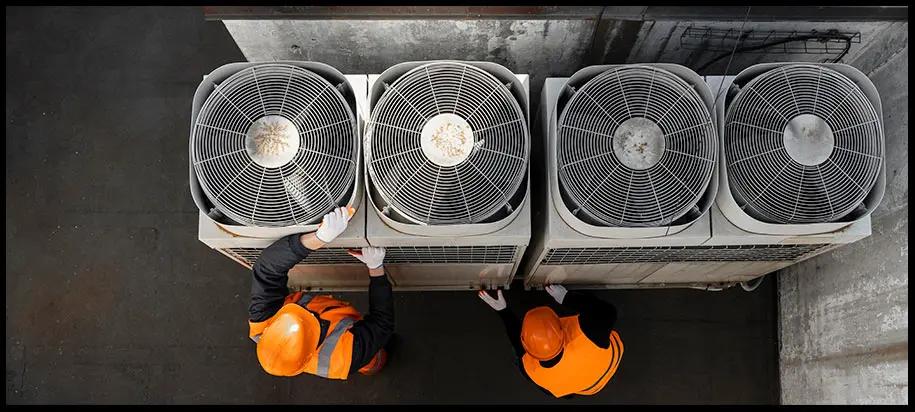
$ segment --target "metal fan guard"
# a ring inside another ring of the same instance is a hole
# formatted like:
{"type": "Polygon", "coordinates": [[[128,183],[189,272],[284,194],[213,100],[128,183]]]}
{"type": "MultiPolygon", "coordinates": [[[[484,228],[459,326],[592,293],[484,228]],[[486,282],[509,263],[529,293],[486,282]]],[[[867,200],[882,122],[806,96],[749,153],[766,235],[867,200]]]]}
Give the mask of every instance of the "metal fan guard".
{"type": "Polygon", "coordinates": [[[530,139],[525,115],[509,89],[491,74],[475,66],[454,62],[435,62],[421,65],[405,73],[386,88],[373,109],[371,120],[368,124],[365,143],[367,170],[375,189],[389,207],[416,223],[433,225],[479,223],[492,216],[507,205],[520,188],[526,176],[530,139]]]}
{"type": "Polygon", "coordinates": [[[627,65],[609,69],[591,79],[573,93],[558,119],[557,146],[559,184],[574,213],[581,213],[605,226],[636,227],[653,227],[669,225],[696,207],[713,177],[717,147],[717,136],[709,109],[690,84],[667,70],[645,65],[627,65]]]}
{"type": "Polygon", "coordinates": [[[196,120],[191,138],[192,160],[201,189],[218,210],[234,221],[244,225],[278,227],[313,223],[324,214],[341,203],[356,182],[359,151],[358,131],[355,116],[340,91],[324,78],[306,69],[288,64],[268,63],[240,70],[215,87],[204,103],[196,120]]]}
{"type": "Polygon", "coordinates": [[[850,79],[841,73],[823,66],[798,64],[781,66],[755,77],[742,88],[728,107],[725,126],[725,152],[729,182],[734,197],[747,214],[761,221],[782,224],[823,223],[839,220],[858,208],[869,194],[880,175],[884,155],[882,123],[876,110],[862,90],[850,79]]]}

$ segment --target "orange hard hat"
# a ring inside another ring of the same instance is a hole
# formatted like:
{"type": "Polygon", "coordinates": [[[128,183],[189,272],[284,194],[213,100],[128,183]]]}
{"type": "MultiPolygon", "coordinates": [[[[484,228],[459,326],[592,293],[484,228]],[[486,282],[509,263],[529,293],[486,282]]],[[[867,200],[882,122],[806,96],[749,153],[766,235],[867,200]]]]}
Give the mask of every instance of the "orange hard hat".
{"type": "Polygon", "coordinates": [[[314,316],[296,305],[285,305],[276,316],[275,320],[264,330],[257,344],[257,357],[264,370],[271,375],[282,376],[292,376],[300,373],[315,351],[319,342],[320,325],[314,316]]]}
{"type": "Polygon", "coordinates": [[[526,352],[533,357],[539,360],[548,360],[553,358],[561,352],[564,341],[562,328],[559,317],[552,309],[547,306],[540,306],[527,312],[523,319],[521,331],[521,338],[522,344],[526,352]]]}

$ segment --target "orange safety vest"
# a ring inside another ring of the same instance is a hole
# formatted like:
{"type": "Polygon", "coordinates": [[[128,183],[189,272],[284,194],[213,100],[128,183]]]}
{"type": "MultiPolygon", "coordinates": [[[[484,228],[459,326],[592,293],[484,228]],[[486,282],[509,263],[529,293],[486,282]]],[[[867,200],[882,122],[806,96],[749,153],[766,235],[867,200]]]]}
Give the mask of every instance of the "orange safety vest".
{"type": "Polygon", "coordinates": [[[331,379],[347,379],[352,362],[353,336],[349,329],[355,321],[363,319],[361,314],[348,302],[337,299],[329,295],[321,295],[317,296],[307,295],[302,292],[297,292],[286,297],[283,307],[271,317],[261,322],[249,322],[249,337],[257,343],[263,332],[279,315],[288,311],[298,312],[303,308],[313,315],[330,323],[325,337],[303,368],[296,375],[303,372],[331,379]]]}
{"type": "Polygon", "coordinates": [[[614,329],[610,334],[610,345],[608,349],[603,349],[594,344],[582,331],[579,324],[578,315],[560,318],[564,336],[564,345],[561,360],[551,368],[541,367],[540,361],[525,353],[522,357],[523,366],[527,374],[534,382],[548,391],[558,398],[570,394],[593,395],[600,391],[615,373],[623,354],[623,345],[618,333],[614,329]]]}

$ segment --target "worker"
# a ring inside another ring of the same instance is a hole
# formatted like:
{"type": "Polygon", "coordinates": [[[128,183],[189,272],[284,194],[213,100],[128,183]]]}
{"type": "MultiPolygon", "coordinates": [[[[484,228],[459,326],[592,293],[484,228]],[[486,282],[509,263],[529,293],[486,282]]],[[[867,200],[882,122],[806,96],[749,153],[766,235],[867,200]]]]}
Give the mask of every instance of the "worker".
{"type": "Polygon", "coordinates": [[[577,292],[569,292],[561,285],[548,285],[545,289],[553,299],[573,315],[561,317],[549,306],[540,306],[527,311],[520,325],[517,317],[509,309],[500,289],[495,299],[484,290],[479,291],[479,297],[500,315],[515,351],[516,359],[521,373],[551,395],[558,398],[568,398],[577,395],[592,395],[598,393],[616,372],[623,354],[623,345],[619,335],[613,328],[617,318],[615,306],[588,294],[577,292]]]}
{"type": "Polygon", "coordinates": [[[385,365],[388,355],[384,348],[394,331],[394,313],[391,285],[386,276],[383,264],[385,249],[376,247],[368,247],[347,252],[367,266],[369,278],[369,313],[363,317],[350,303],[327,295],[314,295],[298,292],[290,295],[287,287],[288,271],[312,252],[332,241],[345,230],[355,210],[341,207],[326,214],[316,232],[286,236],[265,249],[254,265],[249,316],[249,336],[256,344],[257,360],[267,373],[278,376],[295,376],[303,372],[331,379],[347,379],[350,373],[356,371],[364,375],[374,375],[385,365]]]}

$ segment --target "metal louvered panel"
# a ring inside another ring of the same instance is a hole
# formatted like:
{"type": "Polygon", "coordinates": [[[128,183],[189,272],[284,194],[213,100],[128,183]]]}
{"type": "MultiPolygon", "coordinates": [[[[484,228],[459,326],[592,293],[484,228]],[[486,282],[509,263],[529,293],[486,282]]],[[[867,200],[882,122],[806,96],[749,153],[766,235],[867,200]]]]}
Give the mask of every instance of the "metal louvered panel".
{"type": "MultiPolygon", "coordinates": [[[[312,252],[299,264],[342,264],[349,263],[362,264],[359,260],[351,256],[347,253],[345,248],[322,248],[312,252]]],[[[259,257],[263,250],[260,248],[227,248],[222,250],[234,257],[241,260],[249,265],[253,265],[259,257]]]]}
{"type": "Polygon", "coordinates": [[[312,223],[341,202],[355,182],[358,158],[358,136],[356,119],[341,93],[325,79],[304,68],[285,64],[262,64],[239,71],[218,85],[202,106],[191,136],[192,161],[202,189],[219,211],[240,224],[255,226],[286,226],[312,223]]]}
{"type": "Polygon", "coordinates": [[[610,69],[590,80],[572,94],[558,121],[557,150],[560,186],[580,212],[608,226],[647,227],[668,225],[694,208],[708,186],[714,171],[717,147],[717,135],[708,109],[697,92],[687,82],[668,71],[650,66],[628,65],[610,69]]]}
{"type": "Polygon", "coordinates": [[[807,245],[758,245],[712,246],[650,247],[605,248],[563,248],[551,249],[540,263],[544,265],[572,265],[657,262],[711,262],[734,261],[794,261],[832,245],[826,244],[811,244],[807,245]]]}
{"type": "Polygon", "coordinates": [[[879,177],[884,156],[882,123],[875,109],[861,89],[845,75],[826,67],[799,64],[783,66],[760,75],[749,82],[739,93],[728,107],[724,142],[730,187],[739,205],[754,218],[771,223],[824,223],[840,219],[858,207],[870,192],[879,177]]]}
{"type": "Polygon", "coordinates": [[[519,190],[526,175],[530,139],[525,115],[509,90],[492,75],[477,67],[455,62],[435,62],[420,66],[403,75],[387,87],[372,112],[366,135],[366,152],[367,170],[378,192],[389,206],[415,222],[434,225],[481,222],[493,215],[519,190]]]}
{"type": "MultiPolygon", "coordinates": [[[[386,247],[385,264],[392,264],[402,263],[419,264],[452,263],[456,264],[469,263],[489,263],[496,264],[513,263],[516,255],[517,246],[485,246],[425,247],[418,246],[414,247],[386,247]]],[[[323,248],[310,253],[300,264],[335,264],[352,263],[361,264],[360,261],[347,254],[346,248],[323,248]]],[[[249,265],[253,265],[263,250],[259,248],[228,248],[222,250],[249,265]]]]}
{"type": "Polygon", "coordinates": [[[386,248],[385,263],[490,263],[496,264],[514,262],[517,246],[510,245],[506,246],[443,246],[390,247],[386,248]]]}

